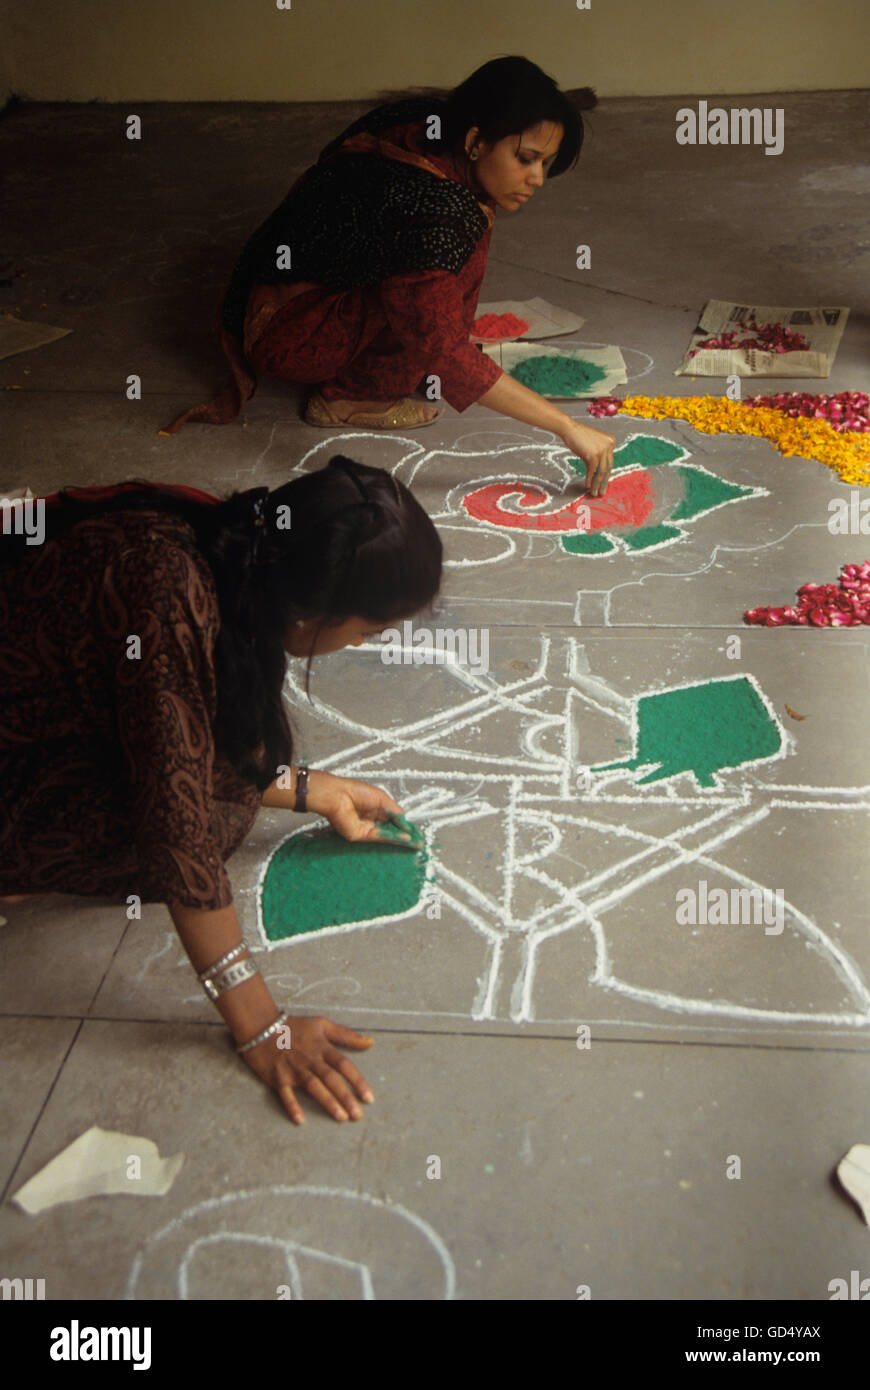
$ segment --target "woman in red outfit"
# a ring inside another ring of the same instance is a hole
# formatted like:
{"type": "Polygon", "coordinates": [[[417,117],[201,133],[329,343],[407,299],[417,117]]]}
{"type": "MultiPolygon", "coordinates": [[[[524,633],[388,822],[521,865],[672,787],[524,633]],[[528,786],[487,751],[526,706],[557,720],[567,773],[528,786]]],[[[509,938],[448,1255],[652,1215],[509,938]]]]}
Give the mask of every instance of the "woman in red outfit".
{"type": "Polygon", "coordinates": [[[587,466],[587,489],[602,496],[612,467],[613,437],[580,422],[506,374],[468,339],[484,274],[496,207],[515,212],[543,183],[575,164],[584,138],[580,107],[594,105],[594,94],[584,89],[574,106],[547,75],[523,57],[510,57],[487,62],[443,101],[421,98],[379,107],[358,120],[332,142],[248,242],[236,266],[224,301],[222,341],[234,378],[216,400],[186,412],[167,428],[173,433],[189,421],[224,423],[235,418],[256,387],[256,373],[315,385],[304,418],[313,425],[409,429],[432,423],[438,411],[409,397],[425,378],[460,413],[476,401],[508,417],[554,432],[587,466]]]}
{"type": "Polygon", "coordinates": [[[0,902],[55,892],[165,903],[190,959],[254,1074],[276,1090],[294,1123],[304,1119],[294,1088],[305,1088],[336,1120],[359,1119],[371,1093],[361,1073],[335,1046],[366,1048],[369,1041],[331,1020],[280,1014],[243,941],[224,862],[247,836],[260,805],[319,813],[347,840],[411,840],[400,806],[381,787],[293,765],[293,739],[282,697],[287,653],[307,658],[351,645],[426,606],[439,589],[442,549],[435,527],[412,495],[386,472],[335,455],[326,468],[303,475],[275,491],[259,488],[223,501],[192,489],[146,484],[69,491],[44,501],[45,542],[33,548],[21,535],[0,535],[0,902]]]}

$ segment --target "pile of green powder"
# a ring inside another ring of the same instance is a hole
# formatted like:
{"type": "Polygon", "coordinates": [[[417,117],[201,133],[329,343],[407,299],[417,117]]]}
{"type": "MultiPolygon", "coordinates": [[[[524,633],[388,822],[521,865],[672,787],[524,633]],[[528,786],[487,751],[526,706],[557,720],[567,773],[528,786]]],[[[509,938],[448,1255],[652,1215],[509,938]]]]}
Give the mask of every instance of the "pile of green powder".
{"type": "Polygon", "coordinates": [[[530,389],[545,397],[578,397],[586,394],[607,375],[606,369],[583,359],[574,357],[541,355],[521,359],[508,369],[508,374],[530,389]]]}

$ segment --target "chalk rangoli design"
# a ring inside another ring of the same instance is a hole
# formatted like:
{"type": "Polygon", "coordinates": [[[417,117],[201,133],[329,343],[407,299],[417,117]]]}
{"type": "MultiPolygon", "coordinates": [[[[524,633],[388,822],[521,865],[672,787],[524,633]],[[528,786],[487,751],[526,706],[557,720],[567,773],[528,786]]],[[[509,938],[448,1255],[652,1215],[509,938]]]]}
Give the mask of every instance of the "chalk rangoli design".
{"type": "MultiPolygon", "coordinates": [[[[264,926],[263,907],[283,846],[261,870],[255,897],[262,950],[280,953],[280,966],[301,1003],[323,1008],[319,987],[328,985],[372,1013],[569,1024],[574,979],[587,1009],[631,1000],[630,1014],[650,1023],[694,1020],[736,1028],[807,1023],[837,1029],[870,1027],[870,993],[858,966],[834,935],[784,895],[784,931],[776,940],[752,925],[722,953],[721,938],[702,951],[674,930],[674,891],[694,878],[772,896],[779,886],[766,881],[780,869],[741,873],[726,860],[766,822],[774,835],[821,812],[863,818],[870,809],[870,785],[814,785],[784,780],[784,761],[796,752],[795,734],[783,728],[759,682],[752,676],[663,682],[637,692],[593,669],[581,631],[574,637],[540,635],[516,674],[488,675],[450,661],[424,677],[416,669],[385,684],[376,642],[359,649],[362,675],[396,703],[377,702],[377,723],[352,718],[340,682],[333,699],[317,697],[329,684],[325,673],[317,682],[311,735],[321,768],[385,785],[426,833],[425,854],[386,849],[418,863],[399,896],[380,882],[365,911],[339,914],[322,893],[308,894],[306,929],[288,937],[264,926]],[[392,928],[426,944],[439,929],[434,900],[454,931],[466,929],[476,942],[474,978],[445,990],[444,1005],[417,1008],[409,997],[371,1003],[361,982],[339,975],[320,982],[290,969],[321,938],[392,928]],[[655,942],[655,950],[633,951],[628,920],[655,942]],[[776,972],[769,971],[771,945],[778,951],[776,972]],[[466,852],[472,837],[486,850],[466,852]]],[[[702,523],[710,511],[767,494],[764,489],[732,484],[691,462],[682,445],[661,436],[631,435],[617,453],[616,521],[602,509],[600,529],[571,530],[584,497],[557,500],[578,474],[565,447],[499,432],[470,433],[452,446],[427,447],[420,439],[350,431],[315,444],[297,465],[302,473],[338,451],[388,468],[408,486],[443,489],[440,508],[426,501],[448,548],[448,584],[514,557],[525,560],[560,547],[569,553],[548,571],[567,622],[610,626],[610,598],[626,576],[621,568],[611,589],[577,588],[569,556],[610,553],[604,564],[632,566],[632,556],[676,544],[686,524],[702,523]]],[[[296,711],[312,710],[293,672],[287,692],[296,711]]],[[[690,575],[709,569],[718,550],[715,536],[706,563],[693,551],[690,575]]],[[[761,550],[780,538],[774,525],[767,540],[738,547],[761,550]]],[[[534,615],[535,592],[512,601],[534,615]]],[[[474,604],[500,599],[488,583],[474,604]]]]}
{"type": "MultiPolygon", "coordinates": [[[[620,546],[635,553],[673,544],[686,535],[685,524],[731,502],[766,494],[765,490],[727,482],[698,464],[686,463],[690,451],[668,439],[651,435],[632,435],[615,451],[612,476],[604,497],[595,498],[582,495],[549,510],[544,509],[553,500],[537,483],[491,481],[463,495],[461,504],[470,517],[486,525],[505,529],[559,533],[562,550],[570,554],[592,556],[612,553],[620,546]],[[656,478],[669,473],[677,483],[676,495],[657,486],[656,478]]],[[[568,456],[563,464],[563,486],[586,476],[583,462],[568,456]]]]}
{"type": "Polygon", "coordinates": [[[127,1281],[126,1299],[226,1299],[297,1300],[454,1299],[456,1270],[444,1242],[424,1219],[402,1206],[364,1193],[311,1185],[265,1187],[254,1191],[232,1192],[190,1208],[152,1235],[134,1259],[127,1281]]]}
{"type": "MultiPolygon", "coordinates": [[[[509,1018],[517,1023],[543,1018],[536,1002],[556,939],[570,935],[592,945],[591,983],[606,996],[620,995],[671,1014],[761,1022],[809,1022],[845,1027],[870,1025],[870,993],[855,962],[826,931],[785,899],[782,974],[788,976],[787,951],[808,947],[837,981],[844,1008],[815,1008],[813,996],[789,1008],[754,1006],[739,991],[733,998],[705,997],[702,990],[678,992],[667,981],[680,945],[654,963],[661,980],[633,979],[638,963],[620,946],[622,916],[631,899],[657,881],[683,883],[692,874],[773,895],[774,889],[716,859],[719,848],[758,826],[777,810],[870,809],[870,787],[805,787],[776,781],[773,773],[795,746],[753,676],[714,679],[628,696],[593,672],[582,640],[544,636],[532,670],[506,682],[449,663],[441,669],[438,707],[403,725],[362,724],[335,706],[316,701],[317,719],[347,736],[344,750],[317,760],[320,767],[389,786],[410,817],[428,827],[427,853],[439,902],[486,942],[485,967],[468,999],[468,1013],[475,1019],[509,1018]],[[487,887],[475,871],[463,873],[436,846],[449,827],[473,827],[497,857],[497,870],[487,887]],[[583,754],[601,749],[600,729],[616,722],[627,756],[606,762],[583,754]],[[654,833],[633,812],[651,805],[676,818],[677,826],[654,833]],[[498,728],[498,745],[514,752],[483,751],[480,734],[491,725],[498,728]],[[584,734],[591,717],[597,719],[597,736],[584,734]]],[[[364,923],[335,920],[318,935],[368,930],[400,917],[424,917],[433,887],[423,884],[413,907],[397,908],[387,894],[383,912],[364,923]]],[[[740,985],[751,997],[754,951],[764,951],[764,933],[750,928],[741,940],[740,985]]],[[[259,928],[265,950],[290,950],[306,937],[272,941],[263,920],[261,890],[259,928]]],[[[693,967],[703,975],[711,953],[698,952],[693,967]]],[[[377,1012],[415,1013],[397,1001],[396,1009],[377,1012]]],[[[271,861],[262,875],[267,892],[271,861]]]]}

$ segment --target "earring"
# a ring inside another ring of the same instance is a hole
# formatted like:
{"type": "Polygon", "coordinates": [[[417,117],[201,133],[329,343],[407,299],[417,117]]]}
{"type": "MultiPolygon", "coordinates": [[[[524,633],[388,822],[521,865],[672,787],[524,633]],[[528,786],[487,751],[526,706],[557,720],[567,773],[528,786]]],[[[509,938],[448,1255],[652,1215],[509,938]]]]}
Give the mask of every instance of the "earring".
{"type": "Polygon", "coordinates": [[[295,624],[297,627],[301,627],[305,626],[305,619],[297,619],[295,624]]]}
{"type": "Polygon", "coordinates": [[[478,153],[476,150],[471,152],[469,156],[471,160],[476,160],[478,157],[478,153]]]}

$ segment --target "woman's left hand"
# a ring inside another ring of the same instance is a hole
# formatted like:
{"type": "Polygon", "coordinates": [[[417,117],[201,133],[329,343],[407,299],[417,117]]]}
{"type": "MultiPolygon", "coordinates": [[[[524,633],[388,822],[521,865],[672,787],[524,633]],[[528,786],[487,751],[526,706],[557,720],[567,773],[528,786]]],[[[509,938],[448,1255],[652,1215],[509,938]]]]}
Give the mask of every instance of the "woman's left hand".
{"type": "Polygon", "coordinates": [[[402,814],[401,808],[384,790],[358,780],[336,776],[327,772],[312,770],[309,775],[307,809],[325,817],[336,831],[349,841],[380,840],[378,824],[393,814],[402,814]]]}

